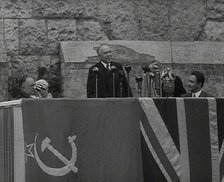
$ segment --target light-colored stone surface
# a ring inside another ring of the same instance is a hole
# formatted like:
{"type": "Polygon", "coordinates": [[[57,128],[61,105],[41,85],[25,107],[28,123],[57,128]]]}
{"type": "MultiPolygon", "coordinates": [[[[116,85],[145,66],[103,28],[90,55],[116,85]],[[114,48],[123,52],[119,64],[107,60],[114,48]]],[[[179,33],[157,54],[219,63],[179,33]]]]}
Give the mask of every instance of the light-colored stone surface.
{"type": "MultiPolygon", "coordinates": [[[[113,46],[117,46],[118,48],[116,49],[119,49],[119,46],[126,47],[126,50],[125,50],[127,54],[131,53],[132,55],[141,54],[145,54],[149,56],[149,57],[154,56],[156,60],[158,60],[162,62],[169,63],[170,61],[169,50],[170,52],[169,46],[169,42],[165,42],[141,41],[76,41],[72,42],[61,42],[62,55],[66,63],[67,62],[85,62],[90,57],[97,56],[96,50],[100,45],[101,44],[109,44],[113,46]]],[[[122,59],[119,61],[124,61],[126,57],[124,51],[119,54],[119,50],[116,54],[122,59]],[[122,58],[121,56],[123,56],[123,60],[122,58]]],[[[138,62],[134,56],[133,60],[129,60],[129,62],[138,62]]],[[[148,60],[150,60],[150,61],[154,58],[148,60]]],[[[144,61],[147,62],[147,60],[144,61]]]]}
{"type": "Polygon", "coordinates": [[[224,22],[207,21],[206,25],[205,25],[204,30],[205,36],[204,34],[205,39],[204,37],[205,40],[218,41],[224,42],[224,22]]]}
{"type": "Polygon", "coordinates": [[[194,64],[224,64],[224,43],[222,42],[209,42],[197,41],[195,42],[174,42],[173,45],[173,59],[175,63],[181,63],[185,64],[189,63],[194,64]]]}
{"type": "Polygon", "coordinates": [[[167,2],[163,0],[154,0],[150,1],[146,0],[134,0],[135,14],[139,27],[139,39],[142,40],[149,40],[153,41],[154,40],[162,40],[164,41],[169,39],[168,18],[168,11],[167,2]]]}
{"type": "Polygon", "coordinates": [[[99,40],[108,40],[108,39],[99,23],[100,22],[97,22],[92,20],[88,20],[86,21],[81,21],[77,23],[77,40],[81,40],[85,41],[92,40],[98,41],[99,40]]]}
{"type": "Polygon", "coordinates": [[[0,64],[2,62],[6,62],[6,53],[4,41],[4,33],[3,30],[4,32],[4,28],[3,24],[4,26],[3,20],[0,19],[0,64]]]}
{"type": "Polygon", "coordinates": [[[0,53],[0,62],[7,62],[7,54],[5,53],[0,53]]]}
{"type": "Polygon", "coordinates": [[[27,20],[20,20],[20,44],[20,54],[30,54],[39,55],[44,54],[48,51],[46,51],[48,42],[47,40],[46,29],[46,24],[45,20],[25,19],[27,20]]]}
{"type": "Polygon", "coordinates": [[[15,78],[19,78],[22,76],[20,75],[25,75],[25,74],[29,75],[35,79],[38,77],[38,69],[39,65],[40,57],[36,56],[16,56],[12,57],[12,67],[13,73],[12,73],[15,78]]]}
{"type": "Polygon", "coordinates": [[[76,0],[33,0],[33,16],[36,17],[41,17],[41,18],[45,17],[50,18],[89,18],[96,17],[97,9],[97,5],[96,0],[82,0],[84,1],[76,0]]]}
{"type": "Polygon", "coordinates": [[[3,30],[4,32],[3,24],[3,20],[0,20],[0,54],[4,53],[5,51],[4,41],[4,37],[3,30]]]}
{"type": "Polygon", "coordinates": [[[224,1],[220,0],[208,0],[208,18],[211,19],[217,20],[218,19],[223,21],[224,19],[224,1]]]}
{"type": "Polygon", "coordinates": [[[32,14],[32,1],[28,0],[1,0],[0,9],[0,17],[3,18],[30,18],[32,17],[31,12],[32,14]]]}
{"type": "Polygon", "coordinates": [[[87,79],[86,81],[86,76],[88,73],[88,69],[83,69],[79,70],[75,69],[70,69],[69,66],[64,70],[63,75],[64,75],[63,78],[62,88],[63,92],[62,93],[63,97],[74,98],[86,98],[86,85],[87,79]]]}
{"type": "Polygon", "coordinates": [[[113,0],[98,0],[98,12],[99,18],[108,38],[111,40],[137,40],[138,38],[138,25],[136,19],[135,21],[134,8],[132,1],[126,0],[119,0],[121,1],[113,0]]]}
{"type": "Polygon", "coordinates": [[[18,19],[5,19],[4,22],[4,27],[5,43],[6,50],[8,53],[19,54],[19,24],[18,19]]]}
{"type": "Polygon", "coordinates": [[[59,42],[62,41],[72,41],[76,40],[76,20],[72,19],[71,20],[67,19],[64,19],[60,20],[48,20],[47,22],[47,26],[48,44],[48,49],[47,53],[50,54],[58,54],[59,52],[59,42]]]}
{"type": "Polygon", "coordinates": [[[191,41],[198,40],[201,30],[204,25],[206,21],[206,2],[202,0],[174,0],[170,7],[170,12],[171,16],[170,18],[171,28],[171,32],[172,40],[177,41],[191,41]]]}
{"type": "MultiPolygon", "coordinates": [[[[62,42],[61,45],[63,57],[66,62],[85,62],[90,57],[97,56],[96,49],[99,45],[104,43],[113,45],[124,46],[127,48],[131,49],[135,52],[139,54],[143,54],[153,56],[155,57],[155,59],[162,63],[172,63],[171,56],[170,42],[160,41],[109,41],[105,42],[89,41],[75,41],[73,42],[62,42]]],[[[197,42],[172,42],[173,56],[173,62],[176,63],[184,63],[184,64],[188,63],[215,64],[224,64],[224,43],[214,42],[202,42],[197,41],[197,42]]],[[[140,59],[139,58],[139,62],[142,62],[140,59]]],[[[138,62],[137,60],[133,62],[138,62]]]]}

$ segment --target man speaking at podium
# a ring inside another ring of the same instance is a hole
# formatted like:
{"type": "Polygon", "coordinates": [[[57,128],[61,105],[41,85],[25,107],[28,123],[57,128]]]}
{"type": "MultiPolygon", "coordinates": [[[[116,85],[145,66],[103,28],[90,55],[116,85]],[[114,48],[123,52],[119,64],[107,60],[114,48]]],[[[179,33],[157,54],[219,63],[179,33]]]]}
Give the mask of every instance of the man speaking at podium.
{"type": "Polygon", "coordinates": [[[103,44],[105,45],[100,45],[100,46],[97,51],[98,56],[100,61],[91,67],[90,67],[88,76],[87,85],[87,97],[89,98],[93,98],[93,97],[97,98],[116,97],[127,97],[132,96],[132,94],[129,88],[128,89],[129,86],[127,81],[121,64],[111,61],[112,59],[112,52],[111,48],[107,45],[103,44]]]}

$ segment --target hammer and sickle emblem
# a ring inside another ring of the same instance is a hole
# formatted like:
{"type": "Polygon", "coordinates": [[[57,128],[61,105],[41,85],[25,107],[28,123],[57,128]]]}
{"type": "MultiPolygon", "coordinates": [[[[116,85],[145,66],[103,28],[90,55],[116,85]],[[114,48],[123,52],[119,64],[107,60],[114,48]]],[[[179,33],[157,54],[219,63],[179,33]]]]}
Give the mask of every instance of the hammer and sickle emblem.
{"type": "Polygon", "coordinates": [[[52,168],[45,165],[40,159],[38,155],[36,145],[36,141],[38,134],[37,134],[35,138],[34,149],[35,158],[40,168],[45,172],[50,175],[55,176],[63,176],[72,171],[75,173],[79,171],[78,170],[76,166],[75,168],[75,164],[77,157],[77,149],[74,141],[76,137],[75,135],[71,137],[70,135],[68,138],[68,140],[71,145],[72,151],[72,156],[70,160],[69,160],[66,158],[61,154],[51,145],[50,144],[51,140],[47,137],[42,141],[41,147],[41,151],[44,152],[45,148],[46,149],[50,150],[53,154],[61,160],[66,166],[65,166],[61,168],[52,168]]]}

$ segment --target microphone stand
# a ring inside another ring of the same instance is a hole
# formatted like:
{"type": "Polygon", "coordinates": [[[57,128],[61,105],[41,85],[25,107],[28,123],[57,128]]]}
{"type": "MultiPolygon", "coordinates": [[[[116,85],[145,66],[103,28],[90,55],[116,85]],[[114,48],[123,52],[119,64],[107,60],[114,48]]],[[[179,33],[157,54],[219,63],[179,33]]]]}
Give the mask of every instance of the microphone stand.
{"type": "Polygon", "coordinates": [[[138,85],[138,91],[137,94],[138,92],[138,97],[141,97],[142,95],[142,84],[143,78],[140,74],[138,77],[137,75],[135,79],[138,85]]]}
{"type": "Polygon", "coordinates": [[[120,91],[120,97],[123,97],[123,82],[124,76],[124,72],[120,70],[118,74],[119,74],[119,78],[120,84],[119,83],[120,91]]]}
{"type": "Polygon", "coordinates": [[[93,71],[95,75],[95,98],[98,98],[98,74],[99,70],[96,66],[94,69],[93,67],[93,71]]]}
{"type": "Polygon", "coordinates": [[[123,84],[124,83],[120,82],[120,97],[124,96],[122,95],[123,91],[123,84]]]}
{"type": "Polygon", "coordinates": [[[155,87],[156,92],[157,96],[157,97],[161,97],[162,95],[161,83],[160,72],[159,70],[155,70],[154,73],[155,87]]]}
{"type": "Polygon", "coordinates": [[[95,80],[96,78],[95,83],[95,88],[96,98],[98,98],[98,77],[96,73],[96,77],[95,80]]]}
{"type": "Polygon", "coordinates": [[[146,75],[146,81],[147,95],[149,97],[151,97],[151,77],[149,73],[150,71],[150,67],[147,65],[146,65],[142,67],[142,69],[146,75]]]}
{"type": "Polygon", "coordinates": [[[113,83],[112,87],[113,91],[112,89],[113,92],[112,94],[114,98],[115,96],[115,75],[116,67],[115,66],[111,66],[112,76],[112,83],[113,81],[112,85],[113,83]]]}
{"type": "Polygon", "coordinates": [[[127,78],[128,88],[128,92],[127,95],[128,93],[127,97],[131,96],[130,95],[130,91],[129,80],[129,73],[131,70],[131,66],[129,64],[125,66],[125,69],[127,73],[127,78]]]}
{"type": "Polygon", "coordinates": [[[112,73],[113,85],[113,97],[115,97],[115,73],[112,73]]]}

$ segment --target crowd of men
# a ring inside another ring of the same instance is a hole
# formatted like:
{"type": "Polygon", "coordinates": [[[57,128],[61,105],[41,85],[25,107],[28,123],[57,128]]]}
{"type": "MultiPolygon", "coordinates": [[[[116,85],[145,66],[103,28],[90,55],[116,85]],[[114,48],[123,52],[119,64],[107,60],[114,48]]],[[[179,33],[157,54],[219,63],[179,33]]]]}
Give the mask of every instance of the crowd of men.
{"type": "MultiPolygon", "coordinates": [[[[102,45],[98,48],[97,52],[99,60],[96,64],[89,68],[89,72],[87,82],[87,98],[95,98],[118,97],[132,97],[133,95],[126,77],[124,73],[122,65],[113,61],[112,62],[113,57],[112,50],[109,45],[102,45]]],[[[211,95],[204,91],[203,87],[205,80],[203,73],[196,71],[192,71],[188,79],[187,89],[188,91],[187,93],[184,87],[181,78],[176,75],[173,75],[174,81],[174,89],[172,95],[174,97],[211,97],[211,95]]],[[[35,83],[34,79],[28,76],[23,76],[19,82],[20,92],[20,98],[52,98],[52,95],[48,92],[49,86],[48,82],[43,79],[37,80],[35,83]]]]}

